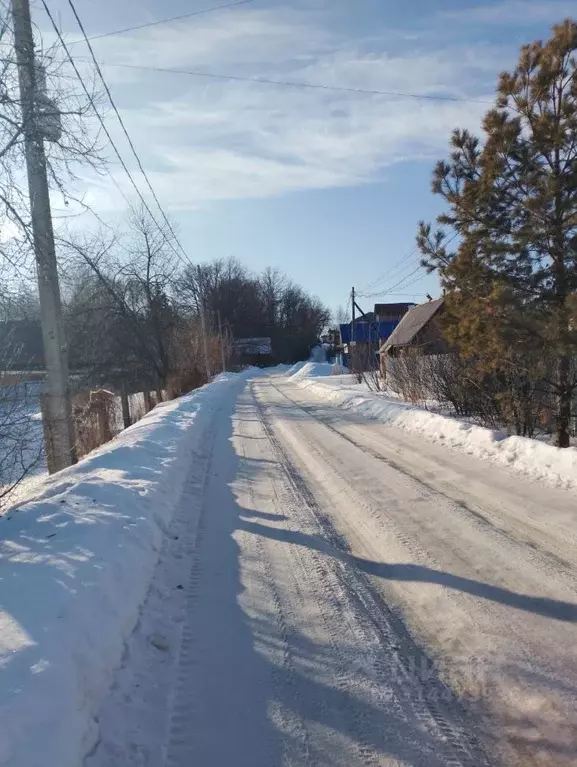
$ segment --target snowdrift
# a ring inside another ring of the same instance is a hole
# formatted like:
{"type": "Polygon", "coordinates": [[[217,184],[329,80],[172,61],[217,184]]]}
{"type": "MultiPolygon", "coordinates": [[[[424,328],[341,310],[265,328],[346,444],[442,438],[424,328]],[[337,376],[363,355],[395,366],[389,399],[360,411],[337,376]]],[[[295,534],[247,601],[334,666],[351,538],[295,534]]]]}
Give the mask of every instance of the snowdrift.
{"type": "Polygon", "coordinates": [[[320,362],[307,362],[305,363],[296,363],[298,364],[292,367],[297,369],[292,373],[288,370],[287,374],[295,381],[301,380],[314,377],[321,377],[333,375],[335,371],[335,367],[332,363],[320,362]]]}
{"type": "Polygon", "coordinates": [[[556,486],[568,489],[577,489],[577,448],[560,449],[534,439],[512,436],[435,413],[390,398],[384,395],[337,386],[339,379],[335,380],[334,385],[312,378],[293,376],[292,381],[297,380],[300,387],[342,408],[356,412],[366,417],[418,434],[433,442],[438,442],[479,458],[508,468],[530,479],[544,481],[556,486]]]}
{"type": "Polygon", "coordinates": [[[206,450],[214,414],[226,399],[235,396],[252,370],[238,375],[229,374],[181,399],[163,404],[80,463],[44,481],[38,497],[0,518],[0,764],[15,767],[79,767],[85,754],[94,746],[97,731],[94,716],[111,683],[114,670],[120,665],[124,644],[135,625],[155,567],[163,537],[177,505],[195,455],[206,450]]]}
{"type": "Polygon", "coordinates": [[[291,377],[301,370],[307,363],[304,361],[299,361],[291,366],[286,372],[286,376],[291,377]]]}

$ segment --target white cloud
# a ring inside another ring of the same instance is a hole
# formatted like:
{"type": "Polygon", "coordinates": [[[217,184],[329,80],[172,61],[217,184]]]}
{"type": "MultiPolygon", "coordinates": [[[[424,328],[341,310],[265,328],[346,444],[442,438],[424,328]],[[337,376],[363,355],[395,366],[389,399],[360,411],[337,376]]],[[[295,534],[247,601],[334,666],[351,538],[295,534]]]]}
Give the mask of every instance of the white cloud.
{"type": "Polygon", "coordinates": [[[476,128],[484,107],[452,103],[410,102],[368,97],[338,98],[297,93],[262,92],[246,89],[240,94],[223,94],[219,102],[206,112],[183,103],[161,103],[146,113],[131,114],[131,122],[139,127],[136,137],[140,146],[144,146],[144,135],[154,146],[153,158],[156,169],[149,172],[159,195],[174,209],[195,208],[209,201],[228,199],[269,197],[301,189],[319,189],[367,183],[375,179],[382,168],[403,160],[438,156],[446,150],[448,134],[455,125],[476,128]]]}
{"type": "MultiPolygon", "coordinates": [[[[387,165],[417,158],[439,157],[447,150],[449,133],[456,126],[477,129],[488,104],[423,100],[190,77],[107,68],[105,73],[121,73],[113,88],[126,123],[162,200],[169,209],[191,209],[214,200],[268,197],[291,191],[363,184],[373,181],[387,165]],[[122,82],[125,75],[132,77],[131,83],[122,82]]],[[[346,37],[314,22],[316,17],[286,8],[216,14],[199,23],[150,28],[130,37],[100,39],[99,54],[106,62],[195,69],[340,87],[421,94],[470,97],[472,93],[491,94],[494,76],[501,67],[504,49],[461,44],[452,48],[417,48],[423,43],[403,43],[402,53],[374,37],[369,41],[346,37]]],[[[118,206],[118,192],[98,182],[90,187],[88,195],[100,209],[118,206]]],[[[127,146],[116,126],[114,133],[121,148],[127,146]]],[[[129,191],[121,173],[117,180],[129,191]]]]}
{"type": "Polygon", "coordinates": [[[97,55],[107,61],[112,55],[116,62],[128,64],[143,64],[156,67],[193,67],[230,65],[242,67],[292,60],[308,61],[323,51],[331,50],[335,41],[330,32],[310,23],[312,16],[287,8],[264,10],[225,11],[174,25],[153,27],[118,38],[113,36],[94,41],[94,47],[97,55]]]}

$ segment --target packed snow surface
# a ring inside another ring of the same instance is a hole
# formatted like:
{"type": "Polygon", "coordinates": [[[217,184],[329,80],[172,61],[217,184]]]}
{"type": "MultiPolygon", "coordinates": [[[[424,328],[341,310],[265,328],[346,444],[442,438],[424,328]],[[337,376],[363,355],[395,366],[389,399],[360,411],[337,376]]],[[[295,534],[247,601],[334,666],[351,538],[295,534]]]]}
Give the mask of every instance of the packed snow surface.
{"type": "Polygon", "coordinates": [[[358,385],[354,386],[352,376],[335,376],[330,380],[317,380],[321,376],[326,376],[323,370],[320,374],[296,375],[290,379],[321,399],[352,412],[422,436],[431,441],[443,444],[476,457],[508,468],[528,478],[567,488],[577,489],[577,448],[561,449],[534,439],[512,436],[408,404],[385,394],[370,392],[358,385]]]}
{"type": "Polygon", "coordinates": [[[96,739],[95,713],[121,659],[124,643],[135,625],[157,558],[162,539],[178,502],[189,468],[204,442],[219,405],[243,382],[248,374],[220,376],[214,383],[178,400],[162,404],[107,445],[89,455],[78,464],[47,479],[35,489],[37,497],[0,517],[0,765],[15,767],[77,767],[96,739]]]}

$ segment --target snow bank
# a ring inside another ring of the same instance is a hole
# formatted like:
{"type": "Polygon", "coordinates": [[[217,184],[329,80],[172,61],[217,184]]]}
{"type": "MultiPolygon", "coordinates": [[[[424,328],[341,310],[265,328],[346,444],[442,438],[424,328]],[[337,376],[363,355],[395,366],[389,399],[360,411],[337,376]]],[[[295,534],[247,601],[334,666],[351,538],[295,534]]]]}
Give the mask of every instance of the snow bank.
{"type": "Polygon", "coordinates": [[[299,361],[291,366],[286,372],[287,376],[291,377],[301,370],[307,363],[304,361],[299,361]]]}
{"type": "Polygon", "coordinates": [[[215,412],[238,391],[251,371],[238,375],[222,375],[211,384],[176,401],[164,403],[105,446],[87,456],[82,462],[46,480],[39,489],[41,494],[18,509],[13,509],[0,520],[0,764],[12,767],[79,767],[86,752],[93,747],[96,735],[94,716],[121,660],[124,643],[136,624],[140,606],[145,598],[162,541],[182,491],[194,454],[204,451],[215,412]]]}
{"type": "Polygon", "coordinates": [[[431,412],[390,398],[384,395],[338,387],[312,378],[300,378],[299,386],[340,407],[423,436],[433,442],[441,443],[487,461],[507,467],[530,479],[545,481],[557,486],[577,490],[577,448],[560,449],[536,440],[522,437],[512,436],[431,412]]]}
{"type": "Polygon", "coordinates": [[[335,367],[332,363],[322,362],[308,362],[304,363],[296,363],[301,366],[292,374],[288,373],[294,381],[297,381],[314,377],[321,377],[333,375],[335,371],[335,367]]]}

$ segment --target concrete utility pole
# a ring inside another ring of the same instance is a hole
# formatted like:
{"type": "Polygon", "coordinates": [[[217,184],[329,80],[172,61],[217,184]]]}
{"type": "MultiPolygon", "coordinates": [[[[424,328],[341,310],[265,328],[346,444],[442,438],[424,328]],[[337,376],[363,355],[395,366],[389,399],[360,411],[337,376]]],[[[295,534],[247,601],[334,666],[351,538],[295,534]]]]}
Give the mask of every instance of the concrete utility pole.
{"type": "Polygon", "coordinates": [[[222,368],[222,372],[225,373],[226,371],[226,364],[224,343],[222,329],[221,317],[220,310],[218,310],[217,313],[220,344],[221,356],[222,368]]]}
{"type": "Polygon", "coordinates": [[[52,223],[44,146],[44,133],[38,118],[38,72],[36,66],[29,4],[28,0],[11,0],[16,58],[18,67],[22,114],[33,236],[37,273],[44,352],[47,371],[47,390],[42,399],[43,424],[48,471],[52,473],[76,462],[75,444],[69,385],[68,352],[64,330],[52,223]]]}

